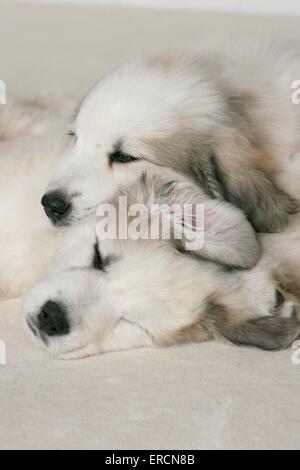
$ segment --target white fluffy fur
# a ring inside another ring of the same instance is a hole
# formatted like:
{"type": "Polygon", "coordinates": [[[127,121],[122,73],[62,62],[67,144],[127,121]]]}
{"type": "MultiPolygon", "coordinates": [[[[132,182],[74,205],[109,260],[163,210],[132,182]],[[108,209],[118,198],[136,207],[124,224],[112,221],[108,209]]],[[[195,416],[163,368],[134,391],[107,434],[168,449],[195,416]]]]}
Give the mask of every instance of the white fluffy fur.
{"type": "MultiPolygon", "coordinates": [[[[254,317],[271,315],[275,300],[276,284],[271,275],[268,258],[264,259],[251,271],[231,273],[225,273],[218,265],[180,254],[166,241],[130,241],[108,240],[100,242],[101,254],[116,257],[105,274],[92,268],[93,249],[96,238],[94,216],[90,217],[68,229],[57,230],[51,226],[40,205],[40,199],[55,164],[62,157],[66,144],[64,122],[59,122],[49,111],[45,127],[27,129],[12,140],[3,140],[0,145],[1,159],[1,192],[0,203],[2,208],[0,250],[0,281],[2,296],[20,295],[39,278],[43,278],[26,295],[24,307],[25,318],[34,318],[48,299],[64,301],[71,315],[72,329],[69,335],[51,338],[46,345],[35,338],[38,344],[59,357],[74,358],[107,351],[172,343],[172,336],[181,330],[191,325],[205,313],[206,301],[213,295],[238,314],[240,321],[254,317]]],[[[268,235],[277,250],[277,243],[281,243],[281,252],[276,254],[276,258],[286,255],[284,235],[268,235]]],[[[287,299],[281,310],[281,315],[291,315],[295,302],[287,299]]],[[[287,240],[289,248],[292,239],[297,247],[298,238],[292,231],[287,240]]],[[[20,106],[19,111],[23,119],[27,112],[20,106]]],[[[16,120],[13,106],[11,117],[16,120]]],[[[203,330],[203,340],[208,338],[203,330]]],[[[221,248],[228,242],[224,239],[221,248]]],[[[234,209],[234,221],[237,216],[234,209]]]]}
{"type": "MultiPolygon", "coordinates": [[[[55,113],[36,103],[23,106],[11,104],[0,110],[1,141],[0,146],[0,203],[2,217],[0,223],[0,290],[2,297],[19,295],[42,278],[27,294],[24,307],[25,319],[34,319],[48,299],[63,301],[71,316],[71,331],[69,335],[49,338],[45,344],[39,339],[37,343],[59,357],[74,358],[107,351],[169,343],[169,338],[205,316],[206,302],[213,296],[233,311],[239,311],[238,321],[273,315],[276,285],[272,275],[273,268],[291,261],[291,248],[294,265],[300,250],[297,215],[285,233],[261,236],[265,254],[257,266],[250,271],[227,273],[216,264],[179,254],[172,245],[163,241],[101,241],[101,252],[115,258],[106,274],[92,269],[92,259],[95,240],[95,221],[92,212],[102,200],[113,195],[117,188],[136,182],[143,171],[157,168],[154,155],[146,151],[144,140],[171,135],[178,124],[173,98],[185,104],[185,119],[193,127],[195,113],[201,121],[202,129],[211,127],[210,115],[222,114],[221,104],[212,88],[206,82],[201,89],[201,108],[189,98],[189,91],[194,84],[195,76],[186,72],[190,60],[183,58],[176,66],[175,80],[143,62],[133,62],[104,79],[86,98],[76,120],[76,144],[66,137],[66,118],[58,119],[55,113]],[[57,230],[51,226],[40,205],[40,199],[50,180],[49,188],[62,188],[74,197],[74,208],[69,223],[90,216],[66,229],[57,230]],[[124,151],[144,160],[139,162],[110,169],[107,156],[121,139],[124,151]],[[55,168],[60,167],[58,178],[55,168]]],[[[295,196],[299,196],[298,181],[300,166],[294,157],[292,164],[287,158],[298,150],[298,110],[285,105],[284,96],[262,88],[264,79],[258,76],[247,85],[258,90],[265,105],[259,108],[256,116],[258,123],[270,122],[265,128],[272,141],[274,159],[284,163],[284,177],[280,176],[282,184],[289,186],[295,196]]],[[[253,264],[257,261],[257,250],[253,232],[239,211],[224,204],[223,216],[230,230],[235,224],[230,222],[238,219],[233,246],[238,240],[238,253],[248,249],[248,241],[244,246],[238,229],[244,225],[247,239],[254,247],[253,264]]],[[[276,73],[285,64],[289,65],[274,84],[275,89],[280,81],[285,87],[298,71],[298,64],[286,55],[283,61],[270,71],[276,73]]],[[[287,297],[279,312],[281,316],[290,317],[294,311],[296,299],[287,297]]],[[[227,236],[216,240],[226,252],[227,236]]],[[[246,66],[240,80],[249,81],[246,66]]],[[[203,330],[203,340],[208,337],[203,330]]]]}

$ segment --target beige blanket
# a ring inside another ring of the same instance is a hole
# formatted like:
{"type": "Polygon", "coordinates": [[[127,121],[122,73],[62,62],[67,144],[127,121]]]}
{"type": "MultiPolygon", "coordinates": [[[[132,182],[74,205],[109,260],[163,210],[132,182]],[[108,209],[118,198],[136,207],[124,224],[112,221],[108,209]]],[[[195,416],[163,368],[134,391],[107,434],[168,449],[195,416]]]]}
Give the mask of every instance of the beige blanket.
{"type": "MultiPolygon", "coordinates": [[[[160,350],[141,350],[110,354],[74,362],[58,362],[37,349],[28,341],[22,326],[19,300],[0,303],[0,339],[6,343],[7,365],[0,365],[0,449],[23,448],[28,449],[61,448],[130,448],[163,449],[300,448],[300,366],[292,363],[292,350],[274,353],[220,344],[215,342],[160,350]]],[[[104,71],[132,56],[165,49],[196,47],[208,36],[221,43],[223,35],[233,32],[239,37],[239,33],[275,32],[286,36],[299,37],[300,19],[229,16],[214,14],[187,12],[161,12],[133,9],[68,6],[23,5],[10,2],[0,4],[0,79],[5,80],[9,92],[25,95],[60,89],[79,97],[104,71]]]]}

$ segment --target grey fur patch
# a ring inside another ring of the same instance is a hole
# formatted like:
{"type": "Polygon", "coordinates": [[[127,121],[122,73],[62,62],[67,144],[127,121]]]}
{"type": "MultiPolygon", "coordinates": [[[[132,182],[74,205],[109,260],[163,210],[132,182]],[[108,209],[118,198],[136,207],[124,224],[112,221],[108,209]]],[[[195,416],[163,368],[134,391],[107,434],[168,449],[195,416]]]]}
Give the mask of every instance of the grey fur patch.
{"type": "Polygon", "coordinates": [[[174,130],[170,136],[144,140],[145,152],[151,161],[159,165],[170,168],[188,177],[195,183],[202,187],[210,197],[217,197],[228,201],[244,211],[246,216],[257,232],[280,232],[288,223],[289,215],[299,211],[299,203],[276,186],[276,163],[272,156],[272,150],[264,129],[259,128],[254,118],[255,114],[253,111],[259,104],[255,95],[240,89],[229,81],[216,79],[219,74],[214,73],[217,63],[222,71],[223,65],[206,57],[200,60],[184,64],[194,76],[199,77],[195,91],[200,90],[203,83],[207,82],[212,86],[219,101],[220,109],[217,115],[213,110],[209,116],[210,124],[204,126],[205,117],[198,115],[191,115],[179,108],[173,118],[174,130]]]}
{"type": "Polygon", "coordinates": [[[247,174],[241,170],[239,182],[232,184],[227,181],[223,184],[225,199],[229,202],[242,209],[256,231],[269,233],[282,231],[289,221],[289,216],[299,211],[299,203],[287,194],[276,187],[265,175],[260,172],[255,171],[247,174]]]}
{"type": "Polygon", "coordinates": [[[289,347],[294,340],[300,335],[300,325],[295,315],[291,318],[281,318],[277,316],[268,316],[251,319],[241,322],[236,314],[228,312],[224,306],[212,303],[209,303],[203,322],[206,327],[214,337],[222,337],[233,343],[240,345],[245,345],[257,347],[266,350],[280,350],[289,347]]]}
{"type": "Polygon", "coordinates": [[[277,350],[284,349],[290,346],[293,341],[300,335],[300,326],[298,322],[295,318],[284,318],[269,316],[265,317],[259,318],[247,321],[232,331],[228,338],[229,339],[236,344],[255,346],[265,350],[277,350]]]}

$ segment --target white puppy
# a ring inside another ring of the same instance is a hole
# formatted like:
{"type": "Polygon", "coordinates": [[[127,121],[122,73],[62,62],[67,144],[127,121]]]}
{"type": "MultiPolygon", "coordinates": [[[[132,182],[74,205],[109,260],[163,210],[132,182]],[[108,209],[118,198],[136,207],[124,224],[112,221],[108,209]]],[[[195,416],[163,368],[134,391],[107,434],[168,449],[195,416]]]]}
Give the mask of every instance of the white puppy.
{"type": "MultiPolygon", "coordinates": [[[[264,257],[253,270],[227,271],[222,265],[204,260],[212,251],[218,259],[226,246],[228,251],[237,229],[243,231],[246,238],[251,237],[252,231],[238,210],[234,215],[228,210],[228,218],[223,219],[224,209],[219,213],[220,202],[210,205],[204,202],[205,212],[204,246],[199,251],[186,254],[172,240],[100,238],[95,229],[96,221],[93,216],[74,225],[50,269],[48,275],[35,285],[26,296],[24,306],[25,318],[34,338],[50,353],[63,358],[76,358],[108,351],[142,347],[162,346],[189,341],[199,342],[213,338],[224,338],[234,343],[251,345],[271,350],[287,347],[300,334],[300,319],[297,301],[297,289],[291,289],[281,268],[277,273],[264,257]]],[[[203,202],[203,194],[184,181],[169,180],[165,177],[145,176],[130,188],[122,190],[122,196],[127,195],[129,203],[128,220],[135,220],[130,213],[131,203],[156,203],[160,206],[175,200],[203,202]]],[[[244,247],[233,245],[232,256],[244,247]]],[[[120,208],[117,197],[112,203],[118,212],[120,208]]]]}
{"type": "Polygon", "coordinates": [[[298,205],[287,193],[291,191],[290,183],[282,174],[288,162],[298,160],[299,147],[300,107],[292,102],[292,83],[300,77],[300,49],[290,44],[276,44],[275,40],[244,45],[231,44],[220,51],[207,50],[191,55],[155,57],[129,62],[101,79],[86,96],[79,107],[70,130],[70,145],[42,201],[47,214],[55,225],[68,225],[94,212],[99,203],[108,198],[122,185],[133,183],[147,170],[161,172],[163,168],[170,168],[204,188],[208,197],[227,200],[242,210],[258,232],[273,232],[281,230],[287,224],[289,215],[297,211],[298,205]]]}

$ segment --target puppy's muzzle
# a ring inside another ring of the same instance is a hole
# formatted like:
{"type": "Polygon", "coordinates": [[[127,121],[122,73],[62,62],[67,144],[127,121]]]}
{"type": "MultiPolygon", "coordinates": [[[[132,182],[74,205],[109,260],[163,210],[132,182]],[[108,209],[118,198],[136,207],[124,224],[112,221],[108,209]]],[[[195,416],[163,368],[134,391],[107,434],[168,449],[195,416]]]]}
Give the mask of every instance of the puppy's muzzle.
{"type": "Polygon", "coordinates": [[[68,318],[67,312],[63,305],[59,303],[52,301],[47,301],[42,307],[37,317],[37,327],[41,335],[52,336],[58,336],[67,335],[70,331],[70,324],[68,318]]]}
{"type": "Polygon", "coordinates": [[[53,191],[45,194],[42,198],[41,203],[45,210],[46,214],[53,223],[54,225],[58,225],[62,223],[71,212],[71,205],[66,196],[62,192],[58,191],[53,191]]]}

